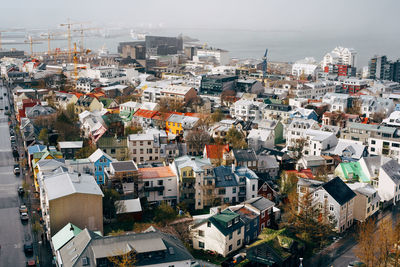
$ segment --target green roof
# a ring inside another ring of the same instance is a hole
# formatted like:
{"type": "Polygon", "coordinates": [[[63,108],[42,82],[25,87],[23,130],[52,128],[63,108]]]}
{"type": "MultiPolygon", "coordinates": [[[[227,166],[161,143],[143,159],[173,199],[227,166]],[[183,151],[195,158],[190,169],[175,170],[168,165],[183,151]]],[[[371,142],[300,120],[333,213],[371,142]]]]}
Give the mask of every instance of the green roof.
{"type": "Polygon", "coordinates": [[[136,112],[132,111],[130,111],[124,110],[120,112],[119,115],[122,119],[123,121],[128,122],[132,120],[133,116],[133,114],[136,112]]]}
{"type": "Polygon", "coordinates": [[[82,230],[76,226],[70,223],[69,223],[60,230],[51,238],[54,248],[55,252],[56,251],[58,250],[74,237],[78,235],[82,230]]]}
{"type": "Polygon", "coordinates": [[[347,162],[345,163],[340,163],[340,166],[342,170],[344,177],[347,180],[351,180],[358,179],[365,183],[370,181],[369,177],[364,173],[359,162],[347,162]],[[352,178],[350,178],[350,174],[352,174],[352,178]]]}
{"type": "Polygon", "coordinates": [[[282,101],[280,99],[266,98],[265,100],[264,98],[264,103],[267,104],[282,104],[282,101]]]}
{"type": "Polygon", "coordinates": [[[114,100],[110,98],[99,98],[100,102],[103,104],[104,108],[108,108],[111,103],[113,103],[114,100]]]}
{"type": "Polygon", "coordinates": [[[226,223],[233,220],[235,218],[239,216],[239,215],[233,212],[227,210],[225,210],[220,213],[221,214],[217,214],[213,216],[215,220],[225,223],[226,223]]]}
{"type": "Polygon", "coordinates": [[[224,236],[226,236],[232,233],[243,226],[244,225],[242,221],[240,220],[236,223],[235,224],[233,220],[238,217],[240,217],[240,215],[233,212],[232,211],[224,210],[224,211],[209,218],[208,221],[212,223],[224,236]],[[228,228],[228,222],[229,222],[232,221],[232,225],[228,228]]]}
{"type": "Polygon", "coordinates": [[[119,138],[111,137],[107,137],[103,136],[98,140],[97,145],[98,147],[103,149],[106,148],[127,148],[127,138],[125,137],[119,138]]]}
{"type": "Polygon", "coordinates": [[[301,245],[303,244],[296,239],[289,237],[285,228],[279,230],[275,230],[267,228],[266,227],[259,236],[257,241],[256,241],[248,247],[249,250],[255,247],[262,245],[267,245],[274,250],[275,253],[280,257],[282,261],[291,256],[291,254],[287,251],[292,245],[296,241],[301,245]]]}

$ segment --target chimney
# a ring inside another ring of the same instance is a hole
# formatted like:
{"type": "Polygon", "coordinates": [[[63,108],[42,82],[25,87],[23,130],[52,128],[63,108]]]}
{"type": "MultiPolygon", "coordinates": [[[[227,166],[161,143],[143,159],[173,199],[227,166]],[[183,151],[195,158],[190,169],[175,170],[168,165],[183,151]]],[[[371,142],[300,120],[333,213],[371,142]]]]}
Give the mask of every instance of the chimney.
{"type": "Polygon", "coordinates": [[[231,168],[232,166],[232,172],[235,172],[235,164],[232,163],[231,168]]]}

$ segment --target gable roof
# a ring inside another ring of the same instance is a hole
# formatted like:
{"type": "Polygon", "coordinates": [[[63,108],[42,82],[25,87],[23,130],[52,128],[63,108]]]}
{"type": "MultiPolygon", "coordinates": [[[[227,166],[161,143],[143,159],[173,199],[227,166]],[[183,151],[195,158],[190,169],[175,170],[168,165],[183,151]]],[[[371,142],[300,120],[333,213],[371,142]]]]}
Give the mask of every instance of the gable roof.
{"type": "Polygon", "coordinates": [[[176,176],[174,172],[172,171],[170,166],[163,166],[161,167],[141,168],[138,169],[140,175],[142,179],[162,178],[172,177],[176,176]]]}
{"type": "Polygon", "coordinates": [[[257,159],[255,152],[253,149],[233,149],[233,154],[236,160],[239,161],[256,161],[257,159]]]}
{"type": "Polygon", "coordinates": [[[219,159],[223,157],[223,155],[225,152],[229,152],[229,145],[214,144],[212,145],[205,145],[205,149],[207,158],[214,159],[219,159]]]}
{"type": "Polygon", "coordinates": [[[252,198],[244,202],[244,203],[249,204],[260,211],[264,211],[275,206],[274,202],[273,202],[268,199],[264,197],[261,196],[259,197],[252,198]]]}
{"type": "Polygon", "coordinates": [[[243,226],[243,222],[239,220],[239,222],[237,223],[233,223],[231,227],[226,227],[225,224],[233,220],[238,217],[240,217],[240,215],[233,212],[229,210],[225,210],[220,213],[210,217],[208,220],[210,222],[225,236],[226,236],[231,233],[240,228],[243,226]]]}
{"type": "Polygon", "coordinates": [[[390,160],[381,166],[382,169],[392,180],[396,184],[400,182],[400,164],[396,161],[393,159],[390,160]]]}
{"type": "Polygon", "coordinates": [[[339,177],[335,177],[335,178],[331,180],[323,185],[322,186],[341,206],[349,201],[355,197],[356,195],[339,177]]]}
{"type": "Polygon", "coordinates": [[[88,158],[90,161],[91,162],[95,162],[97,161],[103,156],[110,160],[111,161],[113,161],[112,157],[107,154],[100,149],[98,148],[96,151],[91,154],[88,158]]]}
{"type": "Polygon", "coordinates": [[[77,193],[104,196],[100,188],[97,184],[93,176],[84,174],[72,173],[59,173],[52,176],[50,176],[44,179],[43,183],[47,193],[47,198],[49,201],[77,193]]]}
{"type": "Polygon", "coordinates": [[[79,234],[82,230],[76,226],[71,223],[69,223],[66,225],[53,236],[51,238],[54,249],[54,251],[57,251],[73,238],[79,234]]]}

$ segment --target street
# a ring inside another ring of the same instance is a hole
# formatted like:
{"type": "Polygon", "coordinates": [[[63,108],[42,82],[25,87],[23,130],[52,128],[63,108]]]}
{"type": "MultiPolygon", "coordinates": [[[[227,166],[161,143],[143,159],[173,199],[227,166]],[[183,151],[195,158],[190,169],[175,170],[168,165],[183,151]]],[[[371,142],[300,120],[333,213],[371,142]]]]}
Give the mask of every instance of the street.
{"type": "MultiPolygon", "coordinates": [[[[8,122],[8,118],[5,114],[5,110],[0,110],[0,195],[0,252],[0,266],[25,266],[26,258],[23,249],[24,242],[31,241],[30,226],[29,224],[22,224],[19,217],[19,205],[22,204],[17,192],[17,187],[22,184],[22,175],[18,177],[13,174],[13,169],[14,161],[12,156],[9,131],[8,122]]],[[[0,101],[0,105],[3,109],[5,105],[9,107],[8,98],[8,93],[5,87],[1,87],[0,93],[2,97],[7,92],[7,97],[0,101]]]]}
{"type": "MultiPolygon", "coordinates": [[[[346,267],[350,262],[359,260],[355,255],[355,251],[357,243],[355,236],[354,228],[349,232],[342,238],[338,240],[326,248],[316,255],[311,258],[306,260],[304,266],[339,267],[346,267]]],[[[377,217],[377,226],[379,225],[383,218],[390,218],[395,221],[397,220],[399,211],[396,206],[392,209],[387,209],[381,212],[377,217]]]]}

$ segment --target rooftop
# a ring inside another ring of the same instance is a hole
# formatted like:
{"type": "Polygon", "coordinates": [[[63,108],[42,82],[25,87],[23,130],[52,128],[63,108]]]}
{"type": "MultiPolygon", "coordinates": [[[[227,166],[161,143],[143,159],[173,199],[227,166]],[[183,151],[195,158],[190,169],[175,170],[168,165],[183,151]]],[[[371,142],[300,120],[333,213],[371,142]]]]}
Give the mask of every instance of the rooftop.
{"type": "Polygon", "coordinates": [[[141,176],[141,178],[146,179],[161,178],[174,177],[176,176],[174,172],[171,170],[170,166],[165,166],[163,167],[142,168],[139,168],[139,173],[141,176]]]}

